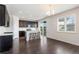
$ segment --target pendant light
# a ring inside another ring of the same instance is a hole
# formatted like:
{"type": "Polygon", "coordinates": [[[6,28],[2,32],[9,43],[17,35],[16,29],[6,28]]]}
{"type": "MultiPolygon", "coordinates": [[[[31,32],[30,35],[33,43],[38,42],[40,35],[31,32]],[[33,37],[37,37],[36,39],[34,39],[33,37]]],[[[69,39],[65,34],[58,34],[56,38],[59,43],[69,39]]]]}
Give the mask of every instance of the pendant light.
{"type": "Polygon", "coordinates": [[[49,12],[48,10],[46,14],[49,16],[54,15],[54,5],[50,4],[48,6],[49,8],[49,12]]]}

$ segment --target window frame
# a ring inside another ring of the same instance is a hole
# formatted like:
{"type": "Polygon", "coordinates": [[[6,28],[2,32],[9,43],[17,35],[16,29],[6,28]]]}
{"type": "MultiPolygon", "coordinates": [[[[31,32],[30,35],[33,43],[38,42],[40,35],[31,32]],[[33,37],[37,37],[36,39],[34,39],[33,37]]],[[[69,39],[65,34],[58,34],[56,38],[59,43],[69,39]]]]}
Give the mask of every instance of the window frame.
{"type": "Polygon", "coordinates": [[[64,16],[57,18],[57,32],[61,32],[72,33],[76,33],[76,23],[77,19],[76,21],[76,15],[74,14],[72,15],[64,16]],[[74,26],[74,31],[67,31],[67,27],[66,20],[67,22],[67,17],[70,17],[68,16],[73,16],[75,21],[74,20],[75,28],[74,26]],[[65,22],[65,31],[59,31],[59,25],[58,22],[59,24],[59,19],[62,19],[60,18],[64,18],[65,22]]]}

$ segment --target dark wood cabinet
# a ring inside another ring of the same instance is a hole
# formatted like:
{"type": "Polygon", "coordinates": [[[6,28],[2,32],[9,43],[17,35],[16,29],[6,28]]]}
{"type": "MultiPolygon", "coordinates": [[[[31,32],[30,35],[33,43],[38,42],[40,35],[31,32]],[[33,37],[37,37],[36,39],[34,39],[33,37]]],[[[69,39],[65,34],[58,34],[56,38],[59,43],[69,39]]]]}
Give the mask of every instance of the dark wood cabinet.
{"type": "Polygon", "coordinates": [[[25,37],[25,33],[27,32],[23,31],[19,31],[19,37],[25,37]]]}
{"type": "Polygon", "coordinates": [[[0,4],[0,26],[7,26],[8,28],[9,24],[9,15],[7,9],[5,5],[0,4]]]}
{"type": "Polygon", "coordinates": [[[34,21],[28,21],[20,20],[19,23],[19,27],[28,27],[29,24],[31,27],[38,27],[38,22],[34,21]]]}
{"type": "Polygon", "coordinates": [[[5,5],[0,5],[0,26],[6,25],[5,24],[5,5]]]}
{"type": "Polygon", "coordinates": [[[6,36],[0,36],[0,52],[6,51],[10,49],[11,47],[12,49],[13,40],[12,35],[8,35],[6,36]]]}

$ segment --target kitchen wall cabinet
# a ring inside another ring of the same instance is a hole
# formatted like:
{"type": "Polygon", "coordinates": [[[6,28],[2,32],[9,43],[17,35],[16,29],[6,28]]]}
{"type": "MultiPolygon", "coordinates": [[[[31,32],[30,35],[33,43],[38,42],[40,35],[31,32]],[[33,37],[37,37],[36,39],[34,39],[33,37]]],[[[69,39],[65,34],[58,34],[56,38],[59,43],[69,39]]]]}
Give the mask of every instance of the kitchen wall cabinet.
{"type": "Polygon", "coordinates": [[[19,27],[28,27],[29,24],[31,27],[38,27],[38,22],[32,21],[28,21],[20,20],[19,23],[19,27]]]}
{"type": "Polygon", "coordinates": [[[0,26],[6,25],[5,24],[5,6],[4,5],[0,5],[0,26]]]}
{"type": "Polygon", "coordinates": [[[7,26],[8,28],[9,24],[9,15],[7,9],[5,5],[0,4],[0,26],[7,26]]]}

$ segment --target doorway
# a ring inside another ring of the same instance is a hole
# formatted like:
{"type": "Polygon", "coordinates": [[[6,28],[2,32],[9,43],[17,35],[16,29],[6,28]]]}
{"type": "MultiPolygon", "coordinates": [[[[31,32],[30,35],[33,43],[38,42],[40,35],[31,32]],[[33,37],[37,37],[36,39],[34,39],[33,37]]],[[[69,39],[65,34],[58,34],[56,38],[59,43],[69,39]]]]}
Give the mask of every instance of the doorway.
{"type": "Polygon", "coordinates": [[[40,25],[40,29],[41,35],[46,37],[47,35],[47,30],[46,32],[47,26],[47,22],[46,21],[42,21],[40,25]]]}

